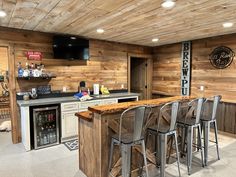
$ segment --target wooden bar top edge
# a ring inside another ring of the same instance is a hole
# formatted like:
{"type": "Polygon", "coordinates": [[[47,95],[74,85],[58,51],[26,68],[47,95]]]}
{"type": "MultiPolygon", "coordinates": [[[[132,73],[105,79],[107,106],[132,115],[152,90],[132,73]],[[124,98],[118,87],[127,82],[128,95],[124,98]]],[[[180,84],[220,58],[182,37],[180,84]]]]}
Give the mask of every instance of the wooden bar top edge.
{"type": "Polygon", "coordinates": [[[88,110],[94,113],[101,114],[109,114],[123,111],[128,108],[133,106],[146,105],[151,105],[156,106],[167,103],[168,102],[174,101],[189,100],[195,98],[195,97],[188,96],[186,97],[179,96],[175,96],[173,97],[159,98],[155,99],[145,100],[129,102],[106,105],[97,106],[89,107],[88,110]]]}
{"type": "Polygon", "coordinates": [[[93,119],[93,112],[89,111],[83,111],[81,112],[75,113],[75,117],[76,116],[79,118],[83,119],[87,121],[92,121],[93,119]]]}

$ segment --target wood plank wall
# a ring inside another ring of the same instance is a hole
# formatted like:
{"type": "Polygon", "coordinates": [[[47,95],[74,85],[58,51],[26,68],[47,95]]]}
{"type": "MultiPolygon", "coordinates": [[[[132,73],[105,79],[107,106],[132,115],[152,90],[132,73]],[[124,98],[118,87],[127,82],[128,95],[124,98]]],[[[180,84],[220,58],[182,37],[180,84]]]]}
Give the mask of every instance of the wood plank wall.
{"type": "MultiPolygon", "coordinates": [[[[224,69],[217,69],[212,66],[209,60],[209,56],[213,49],[219,46],[223,45],[229,47],[236,53],[236,34],[230,34],[232,35],[227,35],[215,37],[192,41],[192,66],[191,89],[191,96],[203,96],[207,97],[212,96],[218,94],[222,95],[223,99],[228,102],[235,102],[236,98],[236,57],[228,68],[224,69]],[[205,88],[204,92],[200,92],[200,87],[202,84],[205,88]]],[[[180,95],[180,71],[181,49],[181,43],[169,45],[154,48],[153,89],[153,93],[162,93],[168,95],[180,95]]],[[[220,130],[231,133],[236,133],[236,104],[222,103],[218,114],[219,120],[218,126],[220,130]]]]}
{"type": "Polygon", "coordinates": [[[180,54],[181,49],[181,45],[179,44],[176,44],[172,45],[167,45],[159,47],[155,47],[153,50],[154,55],[153,60],[153,81],[152,90],[153,94],[158,93],[158,94],[169,95],[180,95],[180,62],[181,52],[180,54]]]}
{"type": "Polygon", "coordinates": [[[5,40],[10,41],[14,44],[15,58],[15,68],[20,61],[24,67],[27,60],[24,53],[27,51],[39,51],[43,53],[43,58],[42,62],[45,66],[46,70],[55,74],[58,77],[49,81],[32,81],[18,80],[16,83],[16,91],[29,91],[33,87],[50,84],[53,90],[62,90],[63,86],[66,86],[68,91],[77,91],[78,89],[79,82],[83,80],[87,82],[88,87],[92,88],[92,83],[97,83],[104,85],[110,89],[121,89],[121,84],[123,84],[125,89],[127,86],[127,57],[128,53],[143,54],[151,54],[151,48],[147,47],[110,42],[95,40],[90,40],[90,54],[91,56],[89,61],[77,61],[59,60],[53,59],[52,44],[52,35],[50,34],[6,29],[1,27],[0,32],[0,40],[5,40]]]}
{"type": "MultiPolygon", "coordinates": [[[[91,57],[89,61],[85,62],[83,61],[79,61],[57,60],[53,59],[52,44],[52,34],[20,30],[0,27],[0,46],[10,46],[10,63],[15,67],[17,73],[17,63],[21,62],[24,66],[27,61],[25,55],[25,51],[39,51],[43,53],[43,58],[42,62],[45,66],[47,71],[49,71],[58,76],[50,81],[36,81],[16,80],[15,77],[10,77],[15,80],[12,92],[14,93],[21,91],[30,91],[32,87],[36,87],[39,85],[45,85],[49,84],[52,86],[52,90],[62,90],[63,86],[66,86],[68,91],[77,92],[79,83],[81,80],[87,81],[87,85],[91,88],[93,83],[103,84],[110,89],[120,89],[122,83],[126,89],[127,87],[127,67],[128,53],[139,54],[151,54],[152,50],[150,47],[146,47],[110,42],[95,40],[90,40],[90,53],[91,57]]],[[[15,143],[20,142],[20,133],[19,120],[16,114],[16,98],[12,94],[14,102],[12,104],[14,114],[12,122],[13,126],[13,142],[15,143]]],[[[12,67],[10,66],[12,71],[12,67]]]]}
{"type": "MultiPolygon", "coordinates": [[[[7,47],[1,47],[0,45],[0,75],[4,75],[2,76],[6,77],[6,72],[8,69],[8,51],[7,47]]],[[[2,91],[3,91],[2,87],[0,85],[0,95],[2,95],[2,91]]]]}
{"type": "MultiPolygon", "coordinates": [[[[215,37],[204,39],[192,41],[192,66],[191,89],[191,95],[196,96],[200,96],[203,94],[206,96],[211,96],[217,94],[221,94],[223,97],[223,99],[229,99],[236,100],[236,61],[235,59],[228,68],[224,69],[217,69],[212,66],[209,60],[209,56],[213,49],[222,45],[230,47],[236,54],[236,34],[231,34],[233,35],[228,35],[215,37]],[[200,90],[200,86],[204,86],[205,88],[204,94],[200,90]]],[[[167,94],[176,95],[180,95],[180,71],[181,49],[181,43],[169,45],[154,48],[154,61],[153,88],[153,92],[163,92],[167,94]]]]}

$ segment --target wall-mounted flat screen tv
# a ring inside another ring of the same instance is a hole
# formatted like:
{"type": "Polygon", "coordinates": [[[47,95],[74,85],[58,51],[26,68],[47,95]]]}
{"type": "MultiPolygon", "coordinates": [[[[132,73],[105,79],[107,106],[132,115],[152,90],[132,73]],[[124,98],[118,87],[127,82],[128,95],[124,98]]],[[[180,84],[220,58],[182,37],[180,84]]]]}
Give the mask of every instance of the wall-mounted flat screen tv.
{"type": "Polygon", "coordinates": [[[53,38],[53,46],[54,58],[57,59],[79,60],[88,60],[89,58],[89,40],[83,38],[79,38],[75,36],[71,36],[55,35],[53,38]]]}

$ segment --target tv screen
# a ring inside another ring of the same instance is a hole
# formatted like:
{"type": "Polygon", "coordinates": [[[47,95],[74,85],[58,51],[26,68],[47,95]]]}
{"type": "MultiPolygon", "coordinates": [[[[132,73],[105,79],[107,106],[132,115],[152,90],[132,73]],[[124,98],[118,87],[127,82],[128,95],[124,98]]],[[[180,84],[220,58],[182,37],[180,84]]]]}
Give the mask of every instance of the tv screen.
{"type": "Polygon", "coordinates": [[[53,37],[53,46],[54,58],[57,59],[68,59],[72,60],[81,59],[85,60],[89,59],[89,40],[72,36],[61,36],[58,35],[53,37]]]}

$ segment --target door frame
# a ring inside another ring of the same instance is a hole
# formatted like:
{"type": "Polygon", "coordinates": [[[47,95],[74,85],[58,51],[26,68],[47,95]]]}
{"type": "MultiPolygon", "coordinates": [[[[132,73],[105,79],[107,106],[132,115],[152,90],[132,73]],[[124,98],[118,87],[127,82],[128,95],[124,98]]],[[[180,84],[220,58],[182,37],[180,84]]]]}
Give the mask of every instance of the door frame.
{"type": "Polygon", "coordinates": [[[14,45],[11,43],[5,41],[1,41],[0,39],[0,47],[5,47],[7,48],[8,62],[8,66],[9,84],[8,86],[9,90],[10,111],[12,134],[12,142],[15,144],[20,142],[21,141],[19,127],[18,116],[19,118],[18,111],[16,101],[16,81],[15,64],[14,45]]]}
{"type": "Polygon", "coordinates": [[[131,59],[132,57],[136,57],[142,59],[146,59],[147,61],[147,99],[151,99],[152,97],[152,83],[153,67],[153,59],[152,55],[144,54],[140,54],[128,53],[128,59],[127,68],[128,66],[127,71],[128,69],[127,78],[128,78],[127,81],[128,83],[127,84],[129,93],[131,90],[131,82],[130,84],[131,78],[131,59]]]}

